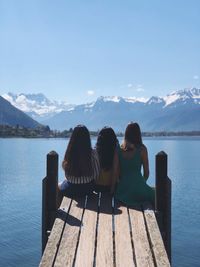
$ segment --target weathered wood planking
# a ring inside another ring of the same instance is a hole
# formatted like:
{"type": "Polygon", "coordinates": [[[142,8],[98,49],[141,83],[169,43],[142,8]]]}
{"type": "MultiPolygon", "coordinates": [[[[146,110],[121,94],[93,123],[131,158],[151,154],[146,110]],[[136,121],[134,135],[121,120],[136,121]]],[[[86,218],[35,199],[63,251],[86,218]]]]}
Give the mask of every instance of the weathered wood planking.
{"type": "Polygon", "coordinates": [[[115,242],[116,266],[118,267],[122,267],[126,266],[127,267],[131,267],[135,266],[135,264],[133,258],[133,252],[132,248],[130,232],[129,219],[128,215],[127,208],[123,206],[119,207],[122,212],[121,214],[117,214],[116,209],[116,205],[114,210],[115,212],[114,218],[115,228],[115,242]]]}
{"type": "Polygon", "coordinates": [[[144,206],[143,204],[144,214],[144,215],[148,231],[148,234],[150,238],[150,241],[152,249],[154,255],[154,259],[156,263],[156,266],[169,267],[170,265],[166,251],[164,245],[155,216],[154,212],[150,204],[145,204],[144,206]]]}
{"type": "Polygon", "coordinates": [[[137,266],[142,267],[153,267],[154,265],[151,249],[148,240],[147,233],[144,220],[143,212],[139,206],[138,205],[137,209],[129,209],[130,218],[132,234],[134,247],[135,254],[137,266]]]}
{"type": "Polygon", "coordinates": [[[94,262],[95,243],[96,229],[97,216],[98,202],[98,195],[90,195],[87,200],[86,207],[85,211],[84,212],[79,243],[75,262],[75,267],[84,267],[82,266],[92,267],[94,262]]]}
{"type": "Polygon", "coordinates": [[[84,198],[80,199],[77,199],[77,201],[73,200],[71,206],[68,217],[66,218],[66,222],[62,237],[58,251],[54,266],[57,267],[72,266],[74,260],[76,248],[78,241],[79,233],[81,225],[81,221],[84,208],[85,200],[84,198]]]}
{"type": "Polygon", "coordinates": [[[60,241],[60,239],[62,235],[63,228],[65,224],[65,222],[69,209],[71,203],[71,199],[67,198],[64,198],[60,207],[59,213],[61,214],[59,216],[55,221],[50,235],[45,249],[39,266],[42,267],[48,267],[53,265],[55,257],[60,241]]]}
{"type": "Polygon", "coordinates": [[[101,195],[100,204],[99,215],[98,228],[97,241],[96,262],[96,267],[111,266],[113,266],[113,240],[112,219],[112,200],[111,196],[104,194],[101,195]]]}
{"type": "Polygon", "coordinates": [[[64,197],[59,211],[53,227],[39,267],[51,267],[67,266],[80,267],[84,266],[91,267],[95,266],[98,267],[126,266],[149,267],[166,267],[170,266],[154,212],[149,204],[142,205],[142,209],[135,209],[122,206],[120,207],[115,204],[114,215],[112,207],[112,197],[106,194],[101,194],[100,200],[97,194],[92,195],[74,200],[64,197]],[[114,241],[113,239],[113,230],[114,232],[114,241]],[[113,240],[115,245],[113,248],[113,240]],[[113,222],[113,215],[114,217],[114,225],[113,222]]]}

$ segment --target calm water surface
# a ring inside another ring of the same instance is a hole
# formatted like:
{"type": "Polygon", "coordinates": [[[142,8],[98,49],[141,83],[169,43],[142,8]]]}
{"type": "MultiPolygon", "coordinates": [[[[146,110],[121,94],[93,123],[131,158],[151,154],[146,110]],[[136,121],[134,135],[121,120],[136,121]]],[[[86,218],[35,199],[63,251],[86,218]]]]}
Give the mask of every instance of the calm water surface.
{"type": "MultiPolygon", "coordinates": [[[[63,157],[67,142],[65,139],[0,139],[0,147],[1,151],[0,156],[0,267],[25,267],[38,266],[41,255],[41,190],[42,178],[45,177],[46,169],[46,155],[49,151],[54,150],[58,152],[60,156],[60,165],[63,157]]],[[[149,179],[149,184],[154,185],[155,154],[162,150],[168,154],[168,174],[172,181],[173,190],[172,195],[172,248],[173,266],[178,267],[200,267],[200,258],[199,254],[200,248],[200,169],[199,165],[200,147],[200,138],[170,138],[166,139],[162,138],[148,138],[143,140],[149,151],[151,177],[149,179]]],[[[59,174],[59,179],[63,180],[63,173],[60,167],[59,174]]]]}

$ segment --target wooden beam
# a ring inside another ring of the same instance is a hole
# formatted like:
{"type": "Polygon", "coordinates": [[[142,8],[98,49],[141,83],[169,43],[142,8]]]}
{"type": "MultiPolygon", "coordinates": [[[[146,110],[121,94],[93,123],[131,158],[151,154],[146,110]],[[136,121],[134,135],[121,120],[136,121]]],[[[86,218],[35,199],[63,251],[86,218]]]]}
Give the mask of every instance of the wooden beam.
{"type": "Polygon", "coordinates": [[[123,266],[130,267],[134,267],[135,265],[134,256],[132,248],[132,244],[130,232],[129,218],[127,210],[127,207],[123,206],[120,206],[120,209],[121,213],[117,212],[117,208],[115,205],[114,213],[115,237],[115,247],[116,263],[116,267],[125,267],[123,266]]]}
{"type": "Polygon", "coordinates": [[[42,184],[42,254],[44,250],[48,239],[48,232],[51,231],[56,215],[57,208],[57,204],[58,172],[58,155],[55,151],[51,151],[51,152],[47,154],[47,168],[46,173],[47,171],[46,177],[43,179],[42,184]]]}
{"type": "Polygon", "coordinates": [[[152,205],[146,204],[144,206],[143,204],[144,212],[144,216],[147,228],[149,239],[150,245],[151,243],[151,247],[153,254],[153,256],[156,266],[161,267],[159,266],[166,267],[170,267],[170,263],[165,249],[163,241],[161,236],[154,212],[151,206],[152,205]]]}
{"type": "Polygon", "coordinates": [[[134,248],[137,266],[144,267],[153,267],[154,265],[152,254],[147,235],[147,230],[145,224],[143,213],[140,206],[136,209],[129,209],[129,212],[131,224],[131,228],[133,239],[134,248]]]}
{"type": "Polygon", "coordinates": [[[171,181],[168,177],[167,172],[167,166],[168,164],[167,159],[167,155],[163,150],[156,155],[156,210],[157,218],[159,226],[168,256],[168,257],[171,263],[171,190],[172,184],[171,186],[171,181]]]}
{"type": "Polygon", "coordinates": [[[99,213],[98,228],[97,241],[96,262],[96,267],[109,266],[114,266],[113,255],[113,239],[112,218],[112,199],[110,195],[103,193],[101,193],[100,204],[99,213]]]}
{"type": "Polygon", "coordinates": [[[86,207],[84,212],[79,242],[77,252],[75,263],[74,267],[81,267],[85,266],[89,267],[93,267],[94,261],[95,245],[97,221],[98,201],[98,195],[89,195],[87,200],[86,207]]]}
{"type": "Polygon", "coordinates": [[[62,238],[63,229],[65,225],[65,221],[67,217],[71,202],[71,199],[64,197],[59,210],[58,212],[58,216],[56,219],[50,235],[45,249],[40,263],[39,267],[46,267],[53,266],[54,261],[60,244],[61,236],[62,238]]]}
{"type": "Polygon", "coordinates": [[[77,198],[75,202],[73,199],[72,202],[69,213],[66,219],[66,222],[62,236],[62,237],[58,251],[54,265],[54,267],[74,266],[73,265],[74,259],[76,255],[76,249],[78,244],[80,229],[82,222],[82,216],[84,211],[85,199],[86,198],[77,198]]]}

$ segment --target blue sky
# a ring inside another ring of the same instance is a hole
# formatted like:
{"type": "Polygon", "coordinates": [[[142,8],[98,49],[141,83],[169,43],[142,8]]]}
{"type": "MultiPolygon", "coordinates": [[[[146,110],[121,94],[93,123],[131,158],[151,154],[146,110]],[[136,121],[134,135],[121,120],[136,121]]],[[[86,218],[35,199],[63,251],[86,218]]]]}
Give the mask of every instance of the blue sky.
{"type": "Polygon", "coordinates": [[[101,95],[111,95],[149,97],[153,95],[162,96],[167,94],[174,90],[192,87],[200,87],[200,1],[196,0],[185,1],[173,0],[163,1],[157,0],[98,0],[72,0],[47,0],[0,0],[0,95],[9,91],[16,93],[37,93],[41,92],[51,99],[64,100],[70,103],[83,103],[92,101],[101,95]]]}

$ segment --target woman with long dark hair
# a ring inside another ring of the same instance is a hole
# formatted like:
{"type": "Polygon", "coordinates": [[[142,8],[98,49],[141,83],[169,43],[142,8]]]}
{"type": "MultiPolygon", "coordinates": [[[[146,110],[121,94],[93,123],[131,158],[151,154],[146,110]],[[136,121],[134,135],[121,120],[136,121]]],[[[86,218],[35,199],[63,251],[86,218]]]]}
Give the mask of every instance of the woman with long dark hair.
{"type": "Polygon", "coordinates": [[[112,194],[114,191],[115,185],[118,178],[119,173],[117,168],[114,168],[117,166],[118,158],[117,149],[118,145],[118,141],[116,135],[114,131],[111,127],[105,127],[99,132],[96,145],[96,149],[99,157],[100,167],[100,175],[98,180],[96,180],[96,185],[95,187],[96,191],[110,191],[112,194]]]}
{"type": "Polygon", "coordinates": [[[59,183],[59,188],[63,194],[70,197],[83,195],[88,194],[92,192],[94,188],[94,181],[98,178],[100,169],[98,157],[96,151],[92,149],[90,137],[88,129],[83,125],[79,125],[74,128],[65,153],[64,158],[62,165],[65,173],[65,179],[60,185],[59,183]]]}
{"type": "Polygon", "coordinates": [[[155,198],[155,193],[152,187],[148,186],[146,182],[149,176],[149,171],[148,152],[146,147],[142,141],[141,131],[138,123],[129,123],[126,129],[123,143],[119,151],[119,159],[120,173],[119,182],[117,186],[116,193],[116,198],[122,202],[128,205],[136,205],[144,202],[145,201],[150,201],[154,206],[155,198]],[[143,172],[140,170],[143,169],[143,172]]]}

